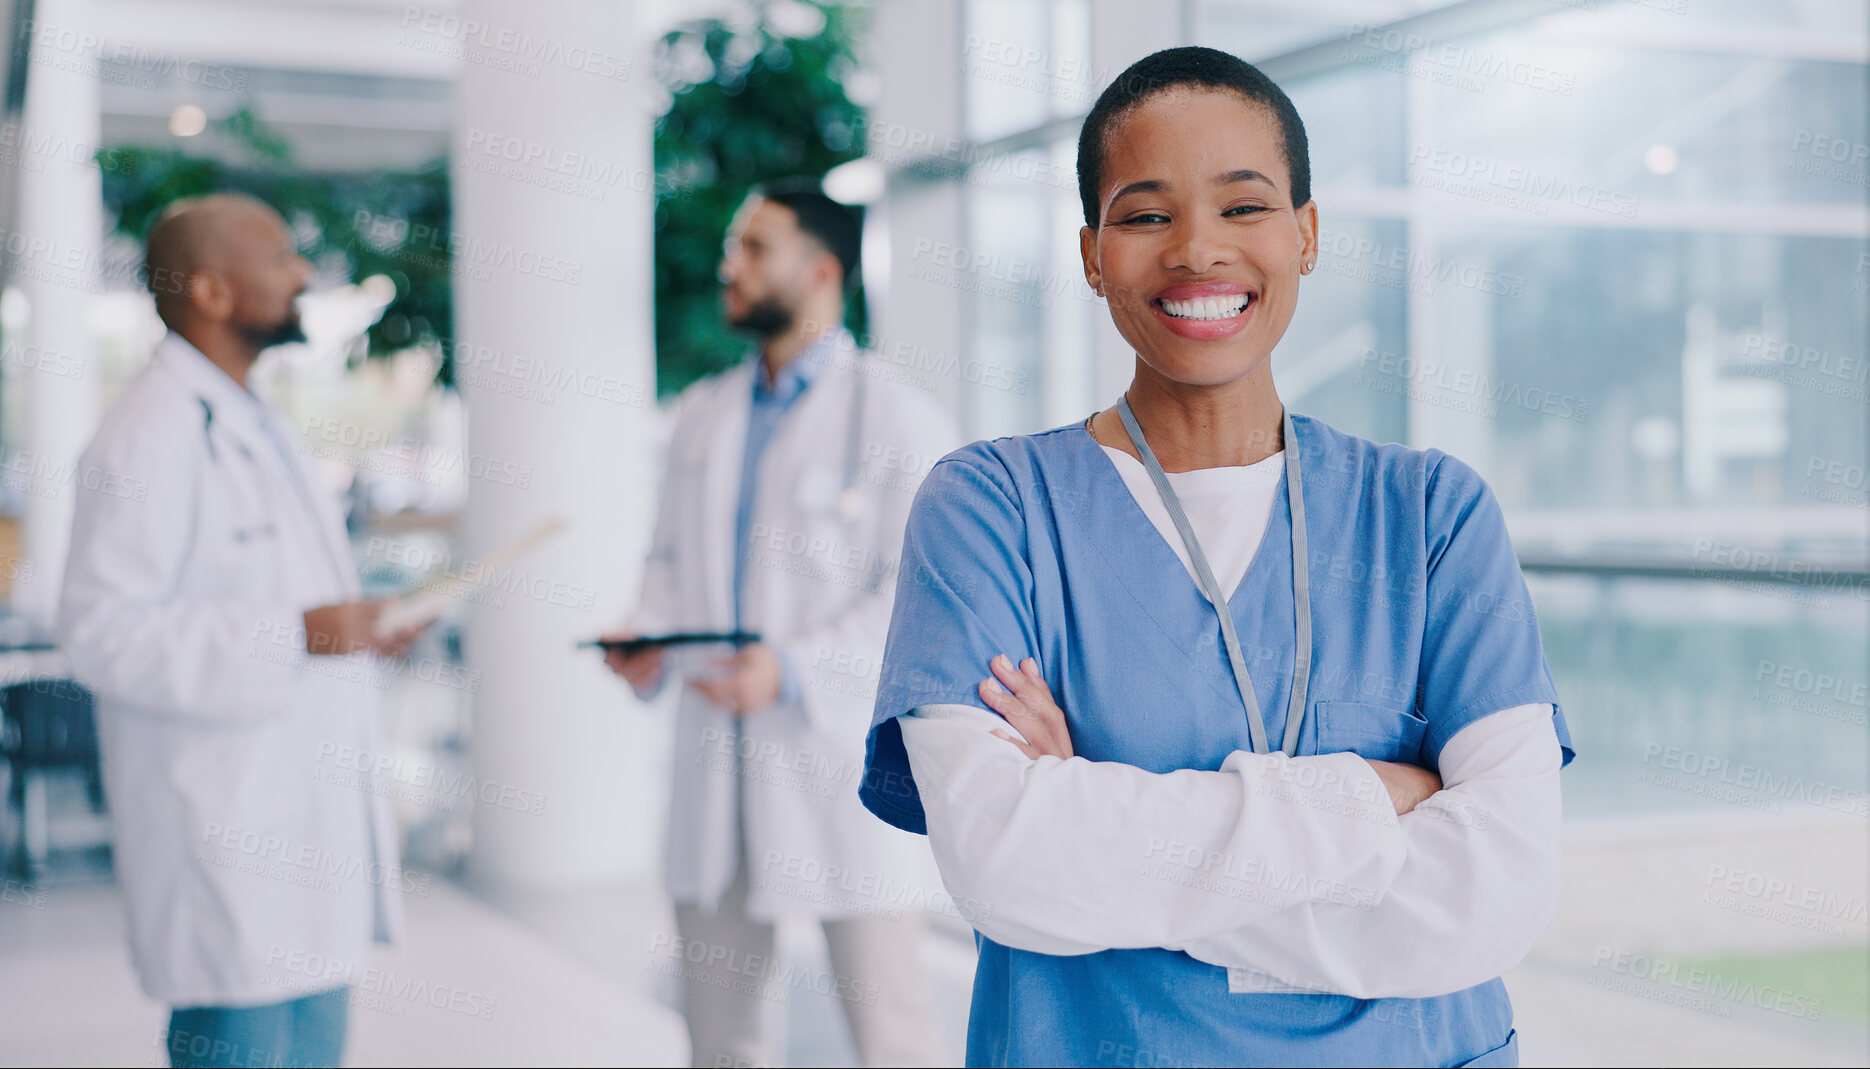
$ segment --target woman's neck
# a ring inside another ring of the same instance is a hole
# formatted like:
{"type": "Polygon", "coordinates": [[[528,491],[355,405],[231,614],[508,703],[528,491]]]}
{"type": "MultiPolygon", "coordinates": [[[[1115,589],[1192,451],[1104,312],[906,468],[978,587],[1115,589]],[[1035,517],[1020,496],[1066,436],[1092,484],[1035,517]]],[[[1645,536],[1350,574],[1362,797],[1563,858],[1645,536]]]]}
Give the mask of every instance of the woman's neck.
{"type": "MultiPolygon", "coordinates": [[[[1272,382],[1269,359],[1250,374],[1232,382],[1213,386],[1193,386],[1168,380],[1139,360],[1135,377],[1126,395],[1140,429],[1165,472],[1253,464],[1282,449],[1284,409],[1272,382]]],[[[1091,434],[1100,444],[1117,447],[1141,461],[1114,406],[1091,418],[1091,434]]]]}

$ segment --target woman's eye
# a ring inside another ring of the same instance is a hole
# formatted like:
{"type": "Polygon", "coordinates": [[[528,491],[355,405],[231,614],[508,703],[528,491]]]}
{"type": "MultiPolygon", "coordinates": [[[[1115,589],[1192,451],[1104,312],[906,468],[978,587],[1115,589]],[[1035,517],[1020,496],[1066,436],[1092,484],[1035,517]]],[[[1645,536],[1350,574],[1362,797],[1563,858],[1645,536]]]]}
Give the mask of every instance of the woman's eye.
{"type": "Polygon", "coordinates": [[[1126,218],[1121,222],[1125,225],[1150,224],[1165,223],[1169,221],[1165,213],[1147,212],[1126,218]]]}
{"type": "Polygon", "coordinates": [[[1256,214],[1267,210],[1264,206],[1258,205],[1241,205],[1228,209],[1222,213],[1225,216],[1241,216],[1251,214],[1256,214]]]}

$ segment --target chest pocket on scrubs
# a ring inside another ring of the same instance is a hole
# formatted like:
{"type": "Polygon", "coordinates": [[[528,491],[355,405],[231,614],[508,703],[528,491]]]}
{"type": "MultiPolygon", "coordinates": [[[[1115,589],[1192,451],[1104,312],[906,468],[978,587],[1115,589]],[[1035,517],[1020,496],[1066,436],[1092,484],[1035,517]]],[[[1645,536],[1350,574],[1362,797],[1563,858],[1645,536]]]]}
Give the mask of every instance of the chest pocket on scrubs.
{"type": "Polygon", "coordinates": [[[1428,723],[1413,709],[1343,701],[1320,701],[1313,705],[1310,718],[1316,729],[1316,754],[1350,752],[1369,759],[1418,764],[1428,723]]]}

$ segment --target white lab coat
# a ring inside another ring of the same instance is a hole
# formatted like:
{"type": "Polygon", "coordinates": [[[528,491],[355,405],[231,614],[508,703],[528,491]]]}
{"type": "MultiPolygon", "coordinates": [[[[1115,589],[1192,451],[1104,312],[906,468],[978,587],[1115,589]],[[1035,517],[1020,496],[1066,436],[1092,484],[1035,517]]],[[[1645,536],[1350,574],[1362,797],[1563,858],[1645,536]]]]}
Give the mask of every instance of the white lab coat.
{"type": "MultiPolygon", "coordinates": [[[[734,874],[734,777],[743,781],[750,917],[767,921],[788,914],[824,917],[891,916],[940,906],[940,882],[924,839],[891,828],[864,810],[857,795],[908,511],[923,473],[960,440],[952,418],[924,391],[893,380],[890,366],[845,348],[833,354],[814,383],[785,412],[763,455],[750,527],[756,558],[746,568],[745,626],[788,655],[799,681],[799,697],[743,718],[734,717],[685,682],[728,651],[725,647],[671,648],[663,684],[680,686],[664,879],[672,899],[713,909],[734,874]],[[855,510],[842,487],[857,376],[865,375],[855,510]]],[[[656,529],[633,627],[644,633],[730,630],[732,625],[735,514],[757,358],[691,386],[677,401],[656,529]]]]}
{"type": "Polygon", "coordinates": [[[283,1001],[360,977],[372,940],[393,941],[401,923],[394,825],[382,781],[352,768],[384,752],[379,721],[384,679],[368,655],[312,658],[304,653],[303,611],[357,598],[359,587],[337,503],[320,491],[299,454],[286,458],[264,429],[254,399],[183,339],[171,333],[110,412],[79,464],[73,537],[62,592],[58,639],[79,680],[95,691],[106,789],[113,820],[116,869],[127,901],[133,955],[145,992],[170,1006],[253,1005],[283,1001]]]}

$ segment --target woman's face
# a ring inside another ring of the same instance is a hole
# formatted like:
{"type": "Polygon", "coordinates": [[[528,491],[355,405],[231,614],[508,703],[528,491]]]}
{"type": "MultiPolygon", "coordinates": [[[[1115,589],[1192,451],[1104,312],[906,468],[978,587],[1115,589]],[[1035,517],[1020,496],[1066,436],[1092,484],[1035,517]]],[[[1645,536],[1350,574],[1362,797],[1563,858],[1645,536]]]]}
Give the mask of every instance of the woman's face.
{"type": "Polygon", "coordinates": [[[1309,202],[1295,210],[1277,122],[1271,111],[1232,92],[1187,88],[1164,91],[1144,101],[1108,131],[1100,193],[1101,226],[1080,233],[1087,282],[1106,297],[1117,328],[1151,368],[1168,379],[1190,385],[1219,385],[1261,369],[1288,326],[1296,304],[1299,275],[1308,271],[1316,256],[1316,208],[1309,202]]]}

